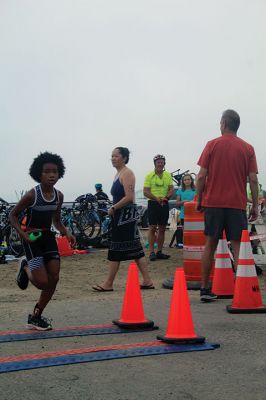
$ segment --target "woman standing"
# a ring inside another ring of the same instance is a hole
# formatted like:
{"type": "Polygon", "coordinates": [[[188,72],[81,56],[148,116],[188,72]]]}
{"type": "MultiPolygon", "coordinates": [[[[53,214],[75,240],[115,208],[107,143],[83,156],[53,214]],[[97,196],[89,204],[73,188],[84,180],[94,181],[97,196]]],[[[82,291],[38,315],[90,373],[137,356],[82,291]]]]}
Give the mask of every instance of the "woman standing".
{"type": "Polygon", "coordinates": [[[113,198],[113,205],[108,212],[112,220],[112,234],[108,254],[108,259],[110,262],[108,276],[102,285],[94,285],[93,289],[100,292],[113,291],[113,283],[121,262],[127,260],[135,260],[141,273],[143,278],[142,289],[153,289],[154,287],[148,272],[147,264],[144,252],[140,240],[138,228],[138,213],[136,205],[134,204],[135,198],[135,177],[133,171],[126,166],[129,160],[129,150],[124,147],[118,147],[113,150],[111,159],[113,167],[117,170],[111,190],[113,198]]]}
{"type": "MultiPolygon", "coordinates": [[[[195,187],[194,180],[191,174],[186,174],[182,176],[181,185],[181,189],[179,188],[176,192],[176,202],[178,207],[180,207],[180,217],[182,228],[184,225],[184,205],[185,203],[193,200],[195,195],[196,195],[196,191],[195,187]]],[[[177,229],[176,234],[176,239],[177,245],[175,245],[179,248],[183,248],[183,229],[177,229]]]]}

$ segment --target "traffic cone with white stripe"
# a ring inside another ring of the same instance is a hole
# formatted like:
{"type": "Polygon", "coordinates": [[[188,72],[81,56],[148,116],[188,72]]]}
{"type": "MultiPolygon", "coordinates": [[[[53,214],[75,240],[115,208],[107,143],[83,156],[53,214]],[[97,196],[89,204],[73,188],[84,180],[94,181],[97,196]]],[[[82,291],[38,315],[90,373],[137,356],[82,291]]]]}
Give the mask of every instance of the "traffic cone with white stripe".
{"type": "Polygon", "coordinates": [[[258,280],[256,272],[254,260],[252,252],[248,230],[243,230],[241,239],[239,259],[237,269],[236,279],[234,293],[233,301],[231,306],[227,306],[227,311],[230,313],[266,313],[266,308],[263,304],[258,280]]]}
{"type": "Polygon", "coordinates": [[[223,234],[223,238],[219,240],[216,253],[215,262],[215,267],[213,280],[212,287],[212,292],[217,295],[218,298],[233,298],[234,290],[234,277],[230,255],[229,250],[227,243],[225,232],[223,234]]]}

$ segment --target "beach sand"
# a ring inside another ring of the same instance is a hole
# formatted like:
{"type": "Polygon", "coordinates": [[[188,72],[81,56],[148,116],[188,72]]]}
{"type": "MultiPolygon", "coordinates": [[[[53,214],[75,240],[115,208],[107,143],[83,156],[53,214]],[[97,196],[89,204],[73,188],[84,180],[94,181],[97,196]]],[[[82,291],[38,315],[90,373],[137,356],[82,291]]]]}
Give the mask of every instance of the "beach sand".
{"type": "MultiPolygon", "coordinates": [[[[122,262],[114,284],[114,292],[110,293],[97,293],[92,290],[93,285],[103,283],[108,270],[107,249],[96,249],[92,248],[89,254],[76,255],[61,258],[61,265],[60,280],[55,293],[51,301],[44,312],[49,315],[49,308],[53,305],[52,309],[56,309],[56,302],[61,302],[75,300],[83,301],[87,299],[89,302],[98,301],[102,298],[106,299],[109,295],[113,300],[118,299],[121,301],[125,288],[128,270],[129,262],[122,262]]],[[[39,295],[39,290],[29,283],[27,290],[21,291],[16,284],[15,279],[17,268],[17,261],[13,261],[0,265],[0,307],[1,315],[10,315],[9,323],[15,324],[16,314],[27,311],[30,312],[37,300],[39,295]]],[[[173,232],[167,230],[165,243],[164,252],[172,256],[169,260],[158,260],[154,262],[149,262],[149,270],[156,290],[149,290],[149,298],[163,296],[167,290],[162,288],[162,282],[165,278],[169,278],[174,275],[175,267],[181,267],[183,263],[183,251],[175,248],[168,248],[173,232]]],[[[266,284],[266,272],[264,266],[264,274],[259,279],[262,293],[264,292],[266,284]]],[[[189,291],[191,297],[198,297],[198,291],[189,291]]],[[[143,238],[146,242],[147,230],[142,230],[143,238]]],[[[145,249],[147,257],[149,254],[149,250],[145,249]]],[[[139,278],[141,282],[141,276],[139,278]]]]}
{"type": "MultiPolygon", "coordinates": [[[[92,248],[89,254],[75,255],[68,257],[61,257],[61,265],[60,280],[55,293],[51,301],[46,308],[44,314],[49,316],[51,313],[50,309],[56,309],[56,303],[60,302],[75,300],[86,301],[86,299],[90,302],[108,298],[107,296],[112,296],[112,300],[124,298],[123,297],[127,276],[129,262],[122,262],[114,284],[114,292],[110,293],[97,293],[92,290],[92,286],[103,282],[108,271],[107,249],[96,249],[92,248]]],[[[7,329],[13,327],[16,323],[17,316],[22,313],[30,313],[37,300],[40,292],[30,282],[27,289],[23,291],[18,288],[15,281],[18,261],[11,261],[6,264],[0,265],[0,314],[5,316],[9,315],[7,329]]],[[[168,246],[173,233],[172,231],[167,231],[164,252],[172,256],[169,260],[158,260],[154,262],[149,262],[149,269],[152,279],[157,290],[149,290],[149,297],[155,297],[164,293],[166,289],[162,289],[162,281],[166,278],[173,276],[176,267],[182,266],[182,251],[168,246]]],[[[142,230],[143,238],[146,242],[147,230],[142,230]]],[[[149,250],[145,249],[147,257],[149,254],[149,250]]]]}

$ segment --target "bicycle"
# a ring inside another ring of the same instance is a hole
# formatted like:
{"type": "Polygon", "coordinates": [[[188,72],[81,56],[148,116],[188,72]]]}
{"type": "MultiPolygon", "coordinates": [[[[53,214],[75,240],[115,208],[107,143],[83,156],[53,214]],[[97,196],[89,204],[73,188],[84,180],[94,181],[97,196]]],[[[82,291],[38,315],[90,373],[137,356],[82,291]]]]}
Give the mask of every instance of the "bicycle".
{"type": "Polygon", "coordinates": [[[171,173],[171,175],[178,188],[181,187],[181,182],[184,175],[188,174],[192,175],[195,180],[196,174],[193,172],[191,172],[188,170],[185,171],[180,173],[180,169],[177,169],[177,170],[171,173]]]}
{"type": "Polygon", "coordinates": [[[82,249],[90,244],[86,235],[83,229],[75,218],[75,215],[72,208],[62,207],[61,210],[61,218],[62,222],[71,233],[76,237],[77,247],[80,249],[82,249]]]}
{"type": "MultiPolygon", "coordinates": [[[[21,257],[24,253],[24,249],[21,240],[20,236],[14,227],[10,225],[8,217],[10,212],[14,206],[10,204],[1,198],[0,199],[0,246],[4,241],[6,244],[6,252],[15,256],[16,257],[21,257]]],[[[21,222],[25,214],[20,214],[19,221],[21,222]]]]}
{"type": "Polygon", "coordinates": [[[96,200],[98,205],[97,209],[97,213],[102,223],[107,215],[108,215],[108,211],[109,209],[112,205],[113,204],[112,201],[106,199],[104,200],[100,200],[98,199],[96,200]]]}
{"type": "Polygon", "coordinates": [[[111,238],[111,219],[108,214],[103,218],[101,226],[101,230],[99,234],[94,240],[92,244],[94,247],[107,248],[109,247],[109,243],[111,238]]]}
{"type": "Polygon", "coordinates": [[[89,193],[89,194],[78,196],[73,204],[72,208],[75,218],[79,224],[83,231],[87,237],[93,239],[99,236],[101,231],[101,226],[102,222],[100,217],[98,213],[98,203],[95,196],[89,193]]]}

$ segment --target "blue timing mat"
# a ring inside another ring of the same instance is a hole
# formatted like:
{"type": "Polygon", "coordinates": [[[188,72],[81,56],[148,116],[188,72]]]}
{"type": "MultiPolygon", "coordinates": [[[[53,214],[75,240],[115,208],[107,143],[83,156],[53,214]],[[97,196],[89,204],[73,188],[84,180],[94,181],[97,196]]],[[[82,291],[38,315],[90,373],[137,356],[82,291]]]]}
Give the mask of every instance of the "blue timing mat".
{"type": "Polygon", "coordinates": [[[33,340],[55,338],[78,336],[100,335],[105,334],[111,334],[128,333],[137,332],[150,331],[158,329],[157,325],[151,328],[122,329],[115,325],[111,324],[107,324],[105,325],[95,325],[75,327],[69,327],[60,329],[56,329],[48,331],[26,331],[0,332],[0,342],[9,342],[20,341],[33,340]]]}
{"type": "Polygon", "coordinates": [[[153,342],[148,345],[144,343],[142,348],[140,343],[135,343],[128,345],[114,346],[116,349],[106,350],[109,347],[103,347],[84,349],[76,350],[67,350],[56,354],[63,354],[58,356],[53,356],[54,353],[50,353],[50,356],[45,354],[21,356],[17,357],[9,357],[0,359],[0,373],[12,372],[16,371],[33,369],[47,367],[57,366],[98,361],[127,358],[157,355],[184,352],[200,351],[209,350],[213,350],[221,346],[220,345],[211,343],[195,344],[163,344],[159,342],[153,342]],[[69,354],[74,352],[77,354],[69,354]],[[17,361],[12,361],[13,358],[17,361]]]}

